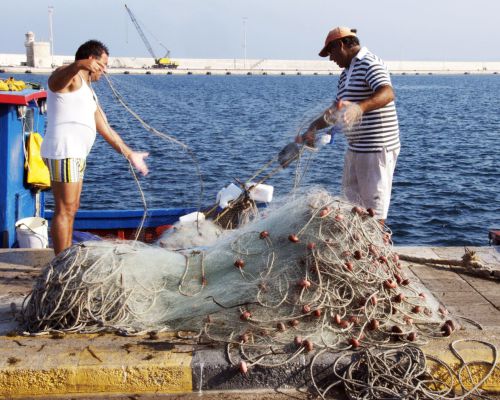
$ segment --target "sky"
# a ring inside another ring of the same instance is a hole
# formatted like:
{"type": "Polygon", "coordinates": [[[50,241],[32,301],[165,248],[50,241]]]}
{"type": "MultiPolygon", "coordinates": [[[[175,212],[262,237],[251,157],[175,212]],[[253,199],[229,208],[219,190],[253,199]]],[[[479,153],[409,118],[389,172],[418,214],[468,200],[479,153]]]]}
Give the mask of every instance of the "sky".
{"type": "Polygon", "coordinates": [[[500,61],[499,41],[500,37],[500,0],[360,0],[356,1],[318,0],[125,0],[24,0],[20,2],[9,0],[0,0],[2,14],[13,18],[3,18],[0,27],[0,53],[24,53],[25,32],[33,31],[37,41],[49,41],[49,6],[53,7],[53,24],[54,54],[59,55],[73,55],[79,45],[89,39],[98,39],[108,45],[112,56],[150,57],[124,7],[126,3],[141,24],[157,56],[163,56],[165,52],[161,44],[171,50],[171,58],[228,58],[269,59],[293,59],[316,60],[329,30],[339,25],[357,28],[361,43],[386,61],[500,61]]]}

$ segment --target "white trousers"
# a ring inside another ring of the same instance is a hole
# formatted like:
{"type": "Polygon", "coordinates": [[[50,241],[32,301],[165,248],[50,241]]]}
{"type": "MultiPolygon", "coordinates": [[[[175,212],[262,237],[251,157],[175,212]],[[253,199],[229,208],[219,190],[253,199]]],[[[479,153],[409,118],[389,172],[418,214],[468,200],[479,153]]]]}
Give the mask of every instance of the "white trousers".
{"type": "Polygon", "coordinates": [[[348,150],[346,151],[343,175],[343,186],[344,194],[349,201],[367,208],[372,208],[375,212],[376,219],[386,219],[388,212],[391,196],[393,175],[399,153],[399,149],[391,151],[384,150],[382,152],[372,153],[359,153],[348,150]]]}

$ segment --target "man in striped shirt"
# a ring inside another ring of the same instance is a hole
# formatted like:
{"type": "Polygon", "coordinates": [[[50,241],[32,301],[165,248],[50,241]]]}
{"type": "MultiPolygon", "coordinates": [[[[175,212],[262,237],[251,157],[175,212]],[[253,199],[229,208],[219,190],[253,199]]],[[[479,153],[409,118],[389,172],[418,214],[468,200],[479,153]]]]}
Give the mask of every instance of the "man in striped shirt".
{"type": "Polygon", "coordinates": [[[393,174],[400,148],[398,121],[394,101],[395,97],[389,74],[383,62],[366,48],[361,46],[355,30],[339,26],[328,33],[324,46],[319,55],[323,57],[328,57],[343,69],[339,79],[335,104],[310,125],[308,130],[302,137],[308,145],[313,143],[316,131],[326,128],[332,125],[341,126],[348,142],[348,148],[345,158],[343,177],[343,189],[348,200],[374,210],[378,219],[384,224],[388,212],[391,194],[393,174]]]}

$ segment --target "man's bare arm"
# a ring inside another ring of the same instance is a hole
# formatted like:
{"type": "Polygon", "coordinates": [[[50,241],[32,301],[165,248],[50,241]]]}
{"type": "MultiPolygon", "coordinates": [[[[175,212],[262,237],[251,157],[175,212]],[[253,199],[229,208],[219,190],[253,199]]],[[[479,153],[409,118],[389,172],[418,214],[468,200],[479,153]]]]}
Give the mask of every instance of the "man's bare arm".
{"type": "Polygon", "coordinates": [[[144,175],[148,175],[148,168],[144,160],[149,154],[145,152],[136,152],[129,148],[125,143],[118,133],[111,128],[102,109],[98,106],[95,116],[97,130],[106,141],[119,153],[129,160],[136,169],[144,175]]]}
{"type": "Polygon", "coordinates": [[[89,73],[104,70],[106,66],[101,62],[93,57],[88,59],[78,60],[69,65],[58,68],[49,78],[48,83],[49,89],[53,92],[70,92],[79,88],[80,86],[80,82],[74,79],[80,71],[86,71],[89,73]]]}

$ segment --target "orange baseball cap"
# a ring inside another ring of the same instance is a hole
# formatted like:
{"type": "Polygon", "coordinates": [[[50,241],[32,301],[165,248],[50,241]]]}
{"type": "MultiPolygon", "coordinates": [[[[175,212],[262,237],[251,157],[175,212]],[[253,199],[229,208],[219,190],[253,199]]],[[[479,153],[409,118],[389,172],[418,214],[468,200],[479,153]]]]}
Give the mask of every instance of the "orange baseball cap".
{"type": "Polygon", "coordinates": [[[346,27],[337,27],[330,31],[329,32],[325,40],[325,44],[323,48],[319,53],[319,56],[323,57],[327,57],[328,55],[328,47],[331,42],[335,40],[350,36],[356,36],[356,30],[346,27]]]}

